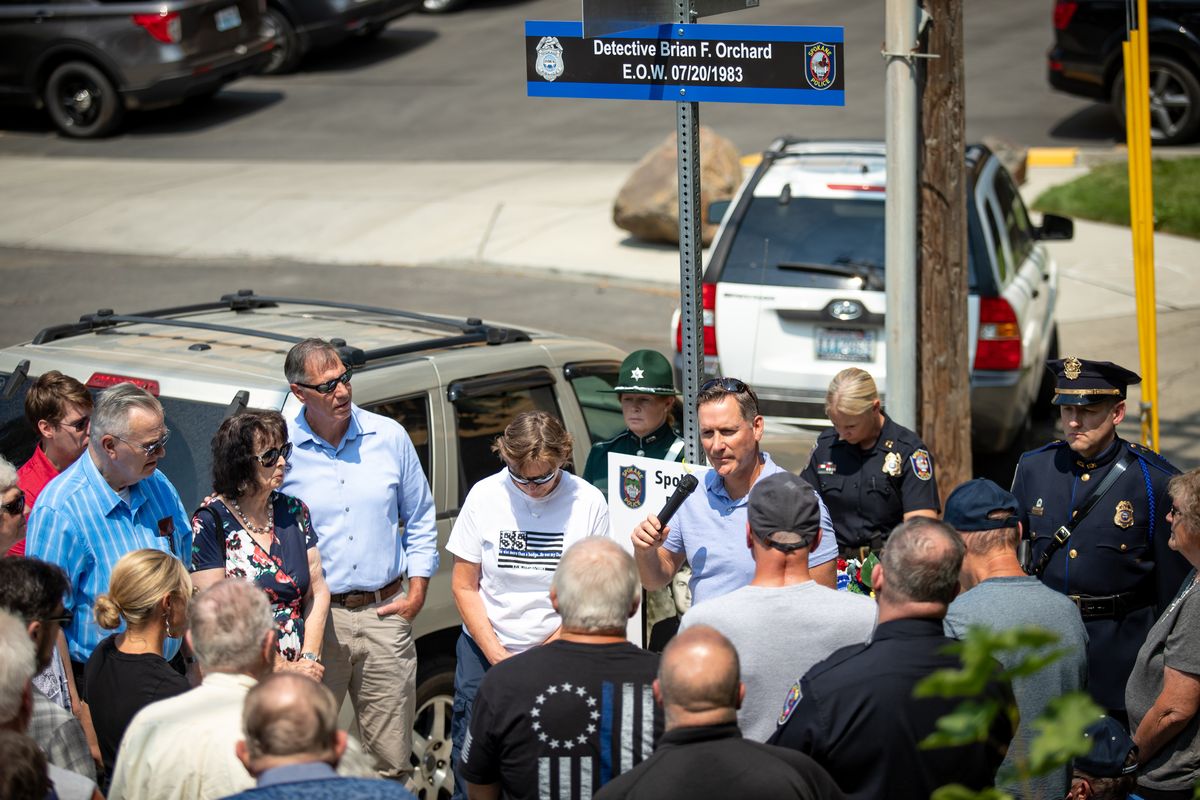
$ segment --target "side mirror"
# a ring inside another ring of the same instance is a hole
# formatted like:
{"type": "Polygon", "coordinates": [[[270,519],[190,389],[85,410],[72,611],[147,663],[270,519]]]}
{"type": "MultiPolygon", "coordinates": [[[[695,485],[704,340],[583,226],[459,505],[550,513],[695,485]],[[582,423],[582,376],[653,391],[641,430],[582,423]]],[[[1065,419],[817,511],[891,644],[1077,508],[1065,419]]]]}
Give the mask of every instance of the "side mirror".
{"type": "Polygon", "coordinates": [[[1065,241],[1073,239],[1073,219],[1053,214],[1047,213],[1043,215],[1042,226],[1036,229],[1036,235],[1039,240],[1046,241],[1065,241]]]}
{"type": "Polygon", "coordinates": [[[711,224],[719,224],[725,215],[731,204],[730,200],[719,200],[710,202],[707,213],[707,222],[711,224]]]}

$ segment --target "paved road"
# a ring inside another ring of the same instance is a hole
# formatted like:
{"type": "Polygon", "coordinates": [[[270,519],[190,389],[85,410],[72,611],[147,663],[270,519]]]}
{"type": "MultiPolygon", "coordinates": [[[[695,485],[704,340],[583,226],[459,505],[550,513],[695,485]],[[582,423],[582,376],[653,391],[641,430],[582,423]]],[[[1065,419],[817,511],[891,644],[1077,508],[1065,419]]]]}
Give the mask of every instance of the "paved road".
{"type": "MultiPolygon", "coordinates": [[[[233,85],[207,106],[173,109],[133,116],[126,133],[102,142],[73,142],[55,136],[41,113],[0,110],[0,154],[152,158],[286,160],[451,161],[530,159],[633,161],[674,130],[673,103],[530,99],[524,96],[522,25],[525,19],[579,19],[579,3],[566,0],[478,0],[463,12],[442,17],[415,15],[397,21],[377,42],[357,42],[309,60],[298,74],[276,78],[251,78],[233,85]]],[[[1045,82],[1045,53],[1052,39],[1049,0],[1011,0],[1001,3],[970,2],[965,13],[968,136],[973,139],[994,134],[1024,145],[1111,143],[1118,132],[1105,109],[1087,101],[1052,93],[1045,82]]],[[[829,109],[758,105],[704,104],[700,119],[731,139],[744,152],[758,151],[775,136],[883,138],[883,65],[879,52],[883,38],[884,8],[880,0],[770,0],[758,8],[707,19],[715,23],[842,25],[847,30],[847,108],[829,109]]]]}

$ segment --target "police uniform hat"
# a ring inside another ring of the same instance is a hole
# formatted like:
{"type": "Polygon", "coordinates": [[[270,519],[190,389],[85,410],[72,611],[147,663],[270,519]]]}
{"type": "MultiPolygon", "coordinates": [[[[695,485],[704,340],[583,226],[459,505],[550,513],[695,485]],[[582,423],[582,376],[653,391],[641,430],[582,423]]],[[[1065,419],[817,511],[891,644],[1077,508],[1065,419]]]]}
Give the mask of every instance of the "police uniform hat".
{"type": "Polygon", "coordinates": [[[612,390],[601,390],[610,393],[664,395],[679,395],[674,386],[671,364],[663,355],[655,350],[645,349],[631,352],[621,364],[617,383],[612,390]]]}
{"type": "Polygon", "coordinates": [[[1018,527],[1020,504],[1014,495],[987,479],[977,478],[959,485],[947,498],[942,520],[960,532],[976,532],[1018,527]],[[1006,512],[1008,516],[995,518],[990,515],[996,512],[1006,512]]]}
{"type": "Polygon", "coordinates": [[[1139,767],[1137,756],[1137,747],[1122,725],[1108,716],[1103,716],[1085,729],[1084,736],[1091,741],[1091,746],[1087,754],[1075,758],[1073,764],[1075,769],[1092,777],[1100,778],[1117,777],[1135,772],[1139,767]],[[1132,752],[1134,759],[1128,758],[1132,752]]]}
{"type": "Polygon", "coordinates": [[[820,510],[816,492],[807,482],[795,475],[785,471],[762,478],[753,487],[748,498],[747,517],[751,531],[765,546],[787,553],[811,545],[820,529],[820,510]]]}
{"type": "Polygon", "coordinates": [[[1141,383],[1141,377],[1135,373],[1111,362],[1091,361],[1070,357],[1047,362],[1047,368],[1055,375],[1056,383],[1052,404],[1057,405],[1088,405],[1107,399],[1125,399],[1127,386],[1141,383]]]}

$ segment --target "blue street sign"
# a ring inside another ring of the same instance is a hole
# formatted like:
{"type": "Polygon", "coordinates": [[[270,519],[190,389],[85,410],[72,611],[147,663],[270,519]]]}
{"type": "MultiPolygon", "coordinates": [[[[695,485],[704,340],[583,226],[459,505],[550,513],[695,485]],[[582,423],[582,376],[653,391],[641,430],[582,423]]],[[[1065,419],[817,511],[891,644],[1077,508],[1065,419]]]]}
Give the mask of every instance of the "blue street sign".
{"type": "Polygon", "coordinates": [[[845,106],[843,28],[839,27],[684,24],[647,26],[607,36],[584,39],[580,22],[527,21],[525,28],[527,63],[527,94],[532,97],[586,98],[845,106]]]}

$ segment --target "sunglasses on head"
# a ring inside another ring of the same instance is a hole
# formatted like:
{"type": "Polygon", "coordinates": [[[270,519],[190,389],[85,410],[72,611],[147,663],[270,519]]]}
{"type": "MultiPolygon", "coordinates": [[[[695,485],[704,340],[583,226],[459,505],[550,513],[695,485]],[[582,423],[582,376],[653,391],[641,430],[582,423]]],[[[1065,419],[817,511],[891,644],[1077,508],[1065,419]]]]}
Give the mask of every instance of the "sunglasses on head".
{"type": "Polygon", "coordinates": [[[353,368],[347,367],[345,371],[339,376],[318,384],[310,384],[297,382],[296,385],[313,390],[323,395],[327,395],[334,391],[339,383],[349,385],[352,377],[353,368]]]}
{"type": "Polygon", "coordinates": [[[509,476],[513,482],[523,486],[532,484],[535,485],[544,485],[551,482],[557,475],[559,471],[558,466],[542,476],[532,477],[526,477],[518,474],[512,467],[508,467],[509,476]]]}
{"type": "Polygon", "coordinates": [[[276,465],[280,458],[287,459],[290,455],[292,451],[292,443],[288,442],[278,447],[271,448],[253,457],[264,467],[272,467],[276,465]]]}
{"type": "Polygon", "coordinates": [[[729,394],[746,394],[753,402],[756,415],[758,411],[758,402],[757,397],[751,388],[744,382],[735,378],[719,377],[708,380],[699,386],[699,390],[701,394],[718,389],[729,394]]]}
{"type": "Polygon", "coordinates": [[[11,515],[23,514],[25,506],[25,493],[21,489],[15,499],[8,503],[0,504],[0,509],[11,515]]]}
{"type": "Polygon", "coordinates": [[[90,415],[81,418],[74,422],[60,422],[59,425],[64,428],[70,428],[79,433],[85,432],[90,422],[90,415]]]}

